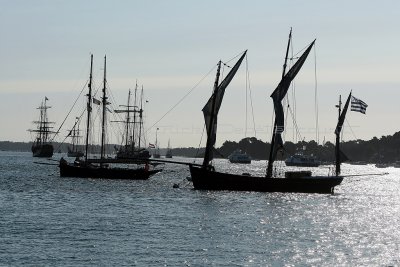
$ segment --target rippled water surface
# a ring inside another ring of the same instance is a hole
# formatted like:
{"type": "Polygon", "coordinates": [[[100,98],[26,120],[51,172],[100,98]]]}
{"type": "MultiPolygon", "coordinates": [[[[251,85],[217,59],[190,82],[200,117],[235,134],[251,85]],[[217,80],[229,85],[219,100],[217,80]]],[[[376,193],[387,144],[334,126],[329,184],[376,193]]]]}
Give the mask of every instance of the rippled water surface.
{"type": "MultiPolygon", "coordinates": [[[[186,179],[189,174],[187,166],[167,165],[162,172],[145,181],[112,181],[100,179],[60,178],[57,166],[36,164],[30,153],[0,152],[0,265],[11,266],[27,265],[40,266],[124,266],[299,266],[366,266],[370,265],[389,266],[400,266],[400,169],[390,168],[378,169],[371,165],[359,166],[343,164],[343,174],[362,175],[345,178],[342,184],[336,188],[334,195],[243,192],[221,192],[195,191],[186,179]],[[370,176],[362,174],[385,173],[389,174],[370,176]],[[179,190],[171,187],[179,182],[179,190]]],[[[246,172],[262,175],[265,170],[265,161],[255,161],[250,165],[235,165],[219,159],[216,163],[218,169],[237,173],[246,172]]],[[[315,173],[326,174],[329,169],[323,167],[314,169],[315,173]]],[[[46,163],[57,163],[42,159],[46,163]]]]}

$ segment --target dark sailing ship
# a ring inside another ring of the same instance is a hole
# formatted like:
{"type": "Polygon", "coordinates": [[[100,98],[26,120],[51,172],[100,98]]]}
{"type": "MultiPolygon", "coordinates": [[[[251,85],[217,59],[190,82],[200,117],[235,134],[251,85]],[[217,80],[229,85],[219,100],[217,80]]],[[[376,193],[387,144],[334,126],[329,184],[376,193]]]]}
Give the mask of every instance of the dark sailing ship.
{"type": "Polygon", "coordinates": [[[336,176],[311,176],[311,171],[286,172],[284,178],[273,174],[273,163],[279,149],[283,148],[283,143],[281,135],[284,129],[284,120],[283,107],[281,102],[285,96],[289,88],[291,82],[295,77],[301,68],[314,44],[315,40],[311,43],[302,55],[286,74],[285,72],[291,35],[290,33],[283,72],[281,81],[271,96],[274,102],[275,114],[275,120],[268,165],[265,177],[257,177],[246,174],[241,175],[217,172],[210,162],[213,158],[213,152],[216,140],[217,122],[217,118],[225,90],[235,75],[246,53],[244,53],[222,82],[219,84],[221,61],[219,61],[218,68],[213,93],[203,110],[207,132],[207,141],[203,164],[199,165],[193,164],[189,165],[193,185],[195,189],[212,190],[262,191],[263,192],[293,192],[316,193],[333,193],[334,187],[342,183],[343,177],[339,176],[340,172],[339,137],[340,132],[347,109],[348,101],[341,115],[339,110],[339,119],[336,132],[336,176]]]}
{"type": "Polygon", "coordinates": [[[141,146],[141,143],[143,131],[143,86],[141,90],[140,103],[140,108],[138,107],[137,102],[137,83],[135,89],[134,105],[131,105],[131,92],[129,89],[128,97],[128,101],[127,105],[119,105],[125,109],[114,110],[115,113],[126,113],[126,117],[125,121],[117,121],[125,123],[125,145],[117,150],[116,159],[124,159],[141,160],[150,158],[151,156],[149,151],[141,146]]]}
{"type": "Polygon", "coordinates": [[[94,178],[121,179],[140,179],[142,180],[147,179],[152,175],[162,171],[157,169],[150,170],[149,166],[146,162],[142,168],[139,164],[137,168],[130,168],[110,167],[108,163],[121,163],[116,160],[108,159],[105,158],[105,128],[107,104],[109,104],[107,95],[106,94],[106,57],[104,64],[104,74],[102,94],[102,123],[100,159],[89,159],[88,156],[91,120],[92,101],[96,100],[92,96],[92,78],[93,56],[91,54],[91,59],[90,76],[88,85],[87,104],[87,121],[85,147],[85,155],[84,159],[77,159],[72,163],[68,163],[65,159],[61,158],[59,165],[61,177],[71,177],[94,178]]]}
{"type": "Polygon", "coordinates": [[[69,132],[68,137],[71,137],[72,141],[72,147],[69,147],[68,145],[68,151],[67,156],[77,158],[75,157],[80,157],[84,156],[84,155],[83,151],[80,150],[79,139],[81,138],[80,133],[79,125],[80,119],[81,118],[77,117],[75,123],[73,127],[69,132]]]}
{"type": "Polygon", "coordinates": [[[54,124],[54,122],[48,122],[47,109],[52,108],[47,105],[48,98],[46,96],[44,100],[38,108],[40,111],[40,117],[38,121],[33,122],[38,125],[36,129],[32,130],[28,130],[28,131],[36,133],[36,137],[34,141],[31,149],[34,157],[52,157],[54,148],[50,141],[50,134],[55,133],[50,129],[54,128],[50,124],[54,124]]]}

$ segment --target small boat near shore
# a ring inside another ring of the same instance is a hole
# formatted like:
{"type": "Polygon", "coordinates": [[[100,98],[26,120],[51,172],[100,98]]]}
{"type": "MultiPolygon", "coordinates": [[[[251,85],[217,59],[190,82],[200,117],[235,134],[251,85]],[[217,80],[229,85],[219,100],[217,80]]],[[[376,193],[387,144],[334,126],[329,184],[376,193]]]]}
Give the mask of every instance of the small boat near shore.
{"type": "Polygon", "coordinates": [[[239,149],[237,149],[229,155],[228,158],[231,163],[235,163],[250,164],[251,162],[251,157],[246,153],[239,149]]]}
{"type": "Polygon", "coordinates": [[[289,157],[285,160],[286,167],[287,166],[306,167],[318,167],[321,163],[315,156],[311,155],[306,155],[302,153],[296,153],[296,154],[289,157]]]}

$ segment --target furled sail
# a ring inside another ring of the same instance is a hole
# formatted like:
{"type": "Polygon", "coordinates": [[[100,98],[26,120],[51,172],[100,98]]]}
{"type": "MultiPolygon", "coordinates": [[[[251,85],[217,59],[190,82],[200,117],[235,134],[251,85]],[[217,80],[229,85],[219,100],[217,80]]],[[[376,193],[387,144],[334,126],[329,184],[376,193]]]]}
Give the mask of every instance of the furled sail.
{"type": "Polygon", "coordinates": [[[224,79],[215,89],[212,95],[206,104],[202,109],[205,121],[208,137],[206,151],[210,152],[205,154],[207,155],[203,161],[207,163],[213,159],[213,154],[212,149],[214,146],[216,141],[217,121],[217,116],[221,105],[225,90],[232,80],[240,66],[248,50],[246,50],[224,79]]]}
{"type": "Polygon", "coordinates": [[[283,143],[282,139],[281,134],[284,130],[284,112],[282,104],[282,101],[286,95],[292,81],[296,76],[300,70],[313,46],[315,42],[315,39],[305,51],[297,61],[291,68],[284,76],[280,82],[277,87],[271,95],[272,100],[273,98],[275,113],[275,142],[276,142],[274,154],[274,159],[276,154],[277,149],[283,147],[283,143]]]}

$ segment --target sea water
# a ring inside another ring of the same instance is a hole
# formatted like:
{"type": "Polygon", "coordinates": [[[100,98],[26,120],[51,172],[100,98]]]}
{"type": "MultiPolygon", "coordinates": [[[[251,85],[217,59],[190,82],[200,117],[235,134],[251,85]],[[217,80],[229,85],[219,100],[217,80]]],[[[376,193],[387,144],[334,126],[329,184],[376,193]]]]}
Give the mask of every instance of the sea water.
{"type": "MultiPolygon", "coordinates": [[[[327,194],[237,192],[223,191],[216,192],[194,190],[186,178],[190,175],[187,165],[165,165],[164,171],[145,181],[72,178],[60,178],[56,161],[32,158],[31,153],[0,152],[0,266],[206,266],[366,266],[370,265],[389,266],[400,265],[400,169],[391,168],[377,169],[372,165],[356,166],[344,164],[342,174],[362,174],[345,178],[333,195],[327,194]],[[173,184],[179,184],[179,188],[173,188],[173,184]],[[381,174],[373,176],[363,174],[381,174]]],[[[216,160],[217,170],[239,173],[247,172],[253,175],[264,175],[266,166],[266,161],[254,161],[249,165],[231,164],[226,160],[216,160]]],[[[330,171],[325,167],[313,168],[313,173],[326,174],[330,171]]],[[[174,158],[173,160],[192,161],[192,159],[174,158]]],[[[62,154],[56,154],[53,159],[59,159],[62,154]]]]}

